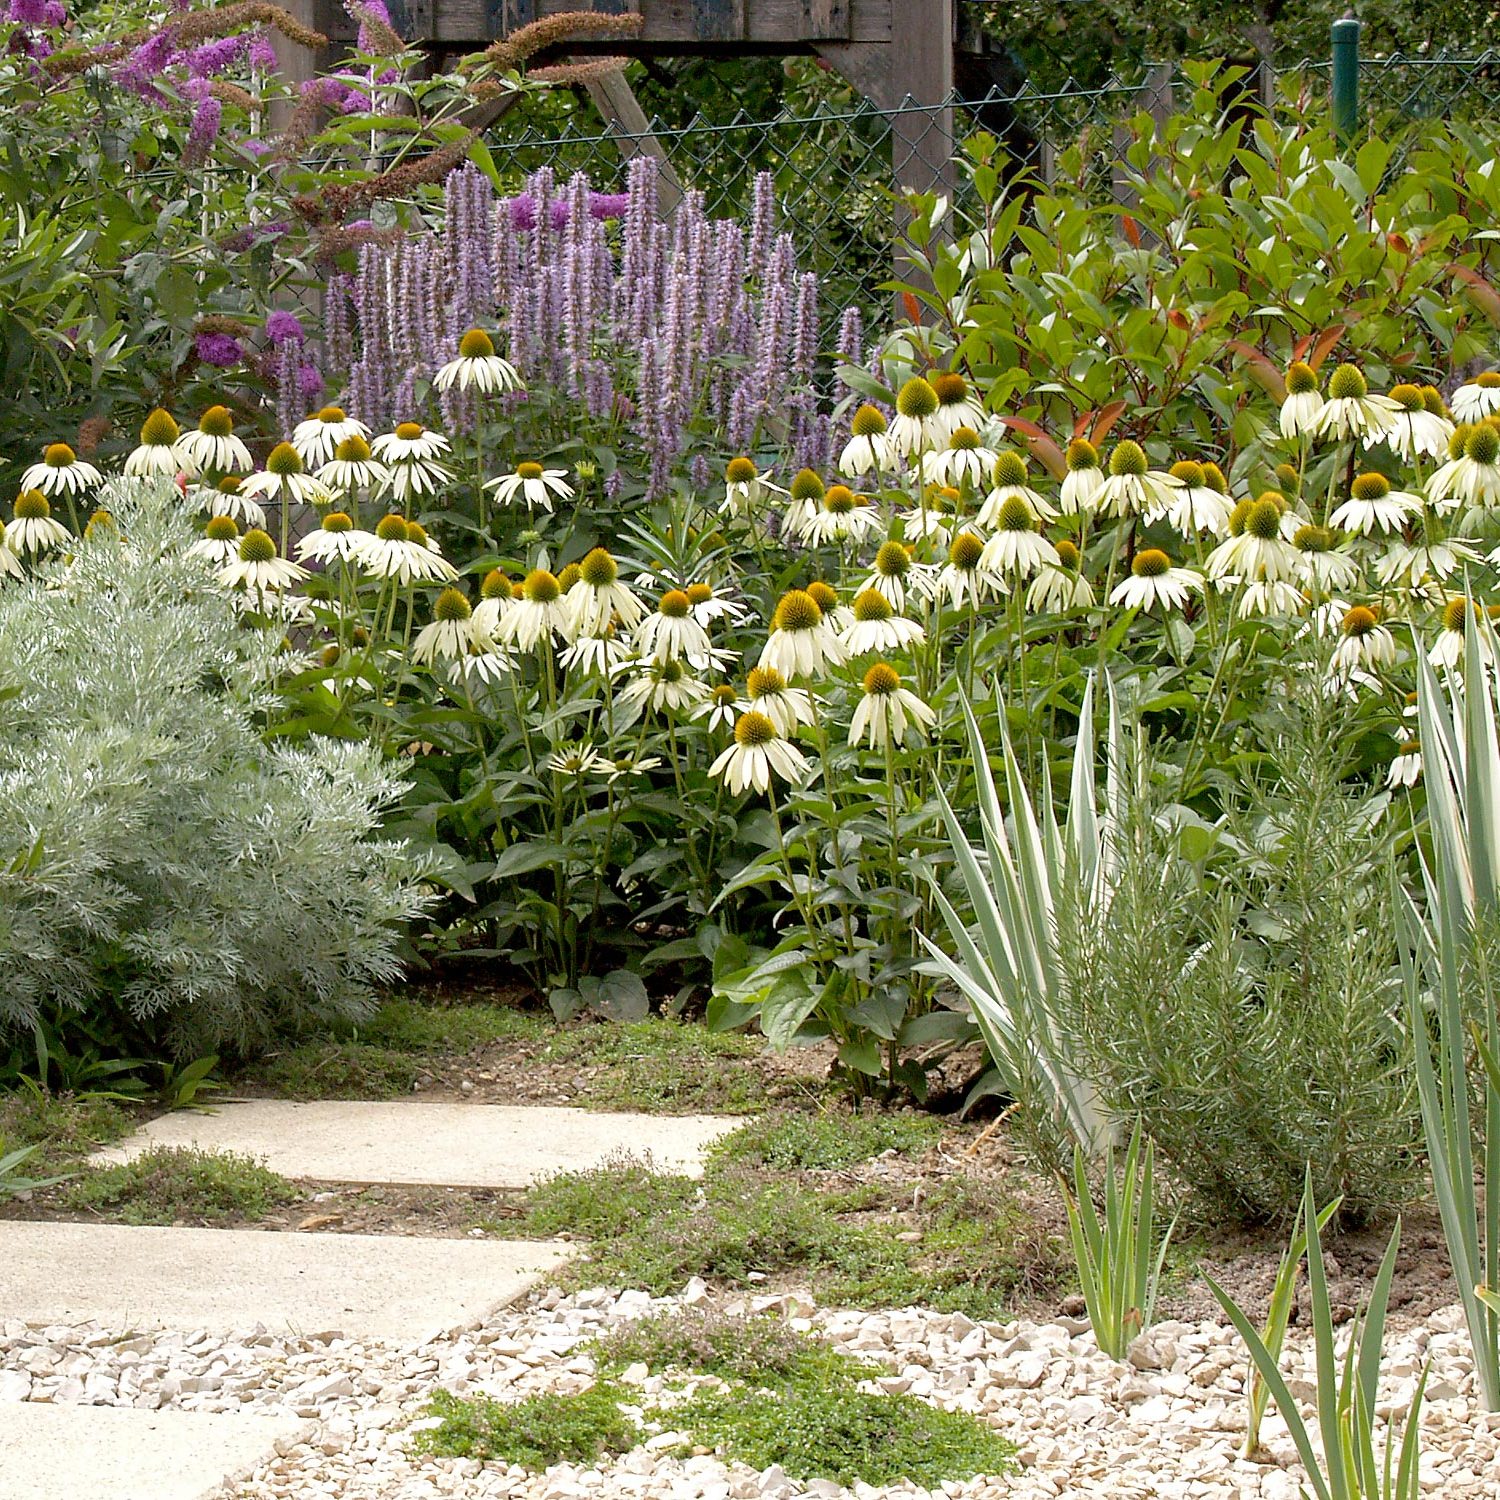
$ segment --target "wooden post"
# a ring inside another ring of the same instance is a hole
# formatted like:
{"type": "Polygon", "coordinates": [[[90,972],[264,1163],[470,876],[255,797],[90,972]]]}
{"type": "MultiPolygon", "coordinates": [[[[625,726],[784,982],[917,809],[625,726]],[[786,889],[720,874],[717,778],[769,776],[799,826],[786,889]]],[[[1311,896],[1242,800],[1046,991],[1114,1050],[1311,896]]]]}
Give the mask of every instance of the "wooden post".
{"type": "Polygon", "coordinates": [[[657,164],[657,189],[659,206],[664,217],[671,217],[683,196],[682,186],[663,146],[652,131],[650,122],[622,71],[615,70],[588,82],[587,88],[591,98],[607,125],[619,131],[618,145],[622,156],[627,162],[640,155],[652,156],[657,164]]]}
{"type": "Polygon", "coordinates": [[[953,92],[954,0],[892,0],[892,81],[902,93],[892,125],[893,179],[898,192],[937,192],[952,200],[955,179],[953,163],[954,147],[953,110],[946,105],[953,92]],[[902,105],[927,106],[914,109],[902,105]]]}
{"type": "MultiPolygon", "coordinates": [[[[292,41],[272,28],[271,41],[276,54],[278,72],[283,82],[299,87],[317,75],[318,55],[314,50],[292,41]]],[[[314,30],[323,30],[325,7],[316,0],[281,0],[285,8],[297,21],[314,30]]],[[[292,101],[277,101],[268,112],[271,131],[278,134],[286,128],[296,103],[292,101]]]]}

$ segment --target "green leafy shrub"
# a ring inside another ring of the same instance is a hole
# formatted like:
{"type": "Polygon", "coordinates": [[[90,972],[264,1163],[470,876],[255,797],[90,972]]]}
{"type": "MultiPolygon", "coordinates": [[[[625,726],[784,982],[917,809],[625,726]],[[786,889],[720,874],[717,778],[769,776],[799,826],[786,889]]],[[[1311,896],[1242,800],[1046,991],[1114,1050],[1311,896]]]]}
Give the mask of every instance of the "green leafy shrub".
{"type": "Polygon", "coordinates": [[[296,749],[263,745],[256,725],[272,641],[241,629],[235,608],[211,581],[209,566],[185,552],[191,536],[170,486],[120,480],[100,497],[117,522],[98,526],[66,556],[0,591],[0,688],[8,725],[0,751],[0,1031],[26,1031],[48,1017],[110,1015],[122,1050],[192,1057],[251,1047],[283,1025],[311,1025],[370,1014],[370,984],[396,976],[396,923],[422,910],[424,863],[406,844],[378,837],[380,813],[403,787],[373,747],[312,740],[296,749]]]}
{"type": "Polygon", "coordinates": [[[605,1456],[628,1451],[641,1439],[640,1430],[618,1407],[624,1393],[614,1384],[600,1382],[582,1392],[567,1395],[541,1393],[516,1402],[498,1402],[484,1398],[465,1400],[444,1391],[434,1393],[428,1413],[442,1419],[441,1425],[418,1434],[414,1445],[419,1452],[515,1463],[537,1471],[559,1462],[590,1464],[605,1456]]]}

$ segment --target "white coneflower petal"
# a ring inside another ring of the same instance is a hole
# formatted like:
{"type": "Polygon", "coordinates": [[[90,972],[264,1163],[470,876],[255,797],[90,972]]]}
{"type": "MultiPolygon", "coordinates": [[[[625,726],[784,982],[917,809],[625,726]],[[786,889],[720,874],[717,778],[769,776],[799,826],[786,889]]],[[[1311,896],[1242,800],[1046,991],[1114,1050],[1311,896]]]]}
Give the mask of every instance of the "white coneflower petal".
{"type": "Polygon", "coordinates": [[[498,503],[509,505],[515,504],[518,498],[524,502],[529,510],[540,508],[550,513],[554,508],[553,499],[571,499],[575,492],[566,481],[566,469],[545,469],[536,462],[522,462],[513,473],[487,482],[485,488],[493,493],[498,503]]]}
{"type": "Polygon", "coordinates": [[[245,473],[253,469],[253,458],[247,446],[234,434],[232,415],[226,407],[216,404],[204,412],[197,427],[181,434],[176,443],[176,450],[183,469],[190,474],[212,473],[221,475],[245,473]]]}
{"type": "Polygon", "coordinates": [[[19,487],[23,493],[34,489],[49,497],[59,495],[80,495],[100,484],[103,478],[101,472],[91,464],[79,458],[68,444],[54,443],[45,448],[43,460],[27,468],[22,475],[19,487]]]}
{"type": "Polygon", "coordinates": [[[1500,372],[1485,372],[1456,388],[1449,402],[1455,420],[1459,423],[1476,423],[1500,410],[1500,372]]]}
{"type": "Polygon", "coordinates": [[[1203,579],[1195,570],[1172,566],[1168,555],[1156,548],[1147,548],[1138,553],[1133,561],[1131,575],[1116,586],[1109,596],[1109,603],[1140,610],[1149,610],[1160,604],[1164,610],[1184,607],[1193,592],[1203,590],[1203,579]]]}
{"type": "Polygon", "coordinates": [[[722,780],[731,792],[743,793],[752,789],[762,792],[769,791],[773,778],[793,783],[799,782],[807,775],[808,764],[801,752],[778,735],[774,723],[763,714],[750,710],[740,715],[734,727],[734,742],[716,758],[709,768],[709,775],[722,780]]]}
{"type": "Polygon", "coordinates": [[[923,738],[935,721],[936,715],[932,708],[914,693],[902,686],[899,674],[888,663],[878,662],[867,671],[863,679],[863,694],[852,714],[848,742],[852,748],[867,740],[872,748],[883,749],[887,744],[902,745],[909,730],[914,738],[923,738]]]}
{"type": "Polygon", "coordinates": [[[824,618],[822,610],[810,594],[802,590],[792,590],[782,597],[773,615],[772,629],[757,664],[774,669],[789,681],[798,678],[818,679],[847,659],[845,649],[824,618]]]}
{"type": "Polygon", "coordinates": [[[366,441],[370,436],[370,429],[365,423],[349,416],[341,408],[328,406],[295,426],[290,442],[308,468],[315,470],[333,459],[340,444],[355,436],[366,441]]]}
{"type": "Polygon", "coordinates": [[[495,354],[493,341],[482,330],[470,329],[460,340],[458,357],[440,368],[434,376],[433,385],[439,391],[446,391],[456,386],[460,390],[474,389],[485,394],[523,389],[519,375],[511,364],[495,354]]]}
{"type": "Polygon", "coordinates": [[[185,470],[189,478],[196,477],[196,467],[184,460],[177,447],[181,434],[178,424],[164,409],[157,408],[148,415],[141,429],[139,445],[127,456],[123,466],[123,474],[133,477],[174,477],[185,470]]]}

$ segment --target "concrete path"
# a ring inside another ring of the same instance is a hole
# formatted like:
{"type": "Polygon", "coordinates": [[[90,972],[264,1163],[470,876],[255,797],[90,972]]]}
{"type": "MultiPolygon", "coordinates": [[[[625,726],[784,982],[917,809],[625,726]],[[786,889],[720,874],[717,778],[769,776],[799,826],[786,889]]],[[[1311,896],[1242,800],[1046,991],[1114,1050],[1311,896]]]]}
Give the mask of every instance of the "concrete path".
{"type": "Polygon", "coordinates": [[[219,1494],[226,1480],[239,1476],[272,1454],[278,1442],[286,1446],[301,1440],[314,1424],[291,1418],[242,1415],[210,1415],[177,1411],[14,1402],[0,1404],[0,1500],[95,1500],[206,1500],[219,1494]]]}
{"type": "Polygon", "coordinates": [[[340,1331],[351,1336],[407,1346],[477,1324],[566,1261],[572,1248],[554,1241],[518,1242],[9,1221],[0,1223],[0,1310],[31,1323],[97,1323],[122,1330],[150,1327],[242,1332],[259,1323],[274,1333],[340,1331]]]}
{"type": "Polygon", "coordinates": [[[432,1103],[247,1100],[217,1104],[213,1113],[185,1110],[161,1116],[121,1143],[97,1154],[95,1161],[123,1161],[159,1145],[239,1152],[261,1159],[272,1170],[290,1178],[363,1184],[504,1188],[523,1188],[548,1175],[597,1167],[618,1152],[650,1157],[658,1170],[701,1176],[705,1147],[745,1122],[741,1119],[702,1116],[666,1117],[557,1108],[432,1103]]]}

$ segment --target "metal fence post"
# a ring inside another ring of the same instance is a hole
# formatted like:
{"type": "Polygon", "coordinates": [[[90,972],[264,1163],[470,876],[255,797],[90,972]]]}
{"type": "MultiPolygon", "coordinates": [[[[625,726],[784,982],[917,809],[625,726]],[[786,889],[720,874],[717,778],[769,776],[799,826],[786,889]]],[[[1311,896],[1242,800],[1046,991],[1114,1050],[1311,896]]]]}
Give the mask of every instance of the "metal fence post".
{"type": "Polygon", "coordinates": [[[1346,144],[1353,138],[1358,126],[1358,92],[1360,23],[1350,15],[1332,22],[1331,31],[1331,107],[1334,127],[1339,140],[1346,144]]]}

